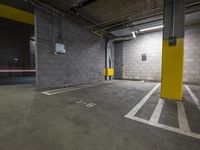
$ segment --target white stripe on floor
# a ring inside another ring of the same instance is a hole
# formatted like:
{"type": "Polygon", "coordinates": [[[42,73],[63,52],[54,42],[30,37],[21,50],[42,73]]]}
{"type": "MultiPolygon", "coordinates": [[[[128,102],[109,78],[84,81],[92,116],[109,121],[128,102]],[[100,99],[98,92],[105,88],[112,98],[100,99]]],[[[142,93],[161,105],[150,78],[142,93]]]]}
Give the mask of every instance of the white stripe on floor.
{"type": "Polygon", "coordinates": [[[198,98],[197,98],[189,87],[190,86],[185,85],[186,90],[187,90],[195,103],[199,110],[200,110],[200,102],[198,98]]]}
{"type": "Polygon", "coordinates": [[[159,99],[159,100],[155,109],[151,117],[149,122],[151,123],[149,124],[154,124],[154,125],[158,123],[160,116],[161,115],[164,104],[164,100],[163,99],[159,99]]]}
{"type": "Polygon", "coordinates": [[[93,84],[81,85],[76,87],[68,88],[64,88],[52,90],[41,92],[42,93],[49,96],[52,95],[58,94],[71,91],[78,90],[86,88],[94,87],[100,85],[108,84],[112,82],[113,81],[108,81],[110,82],[106,82],[97,84],[93,84]]]}
{"type": "Polygon", "coordinates": [[[130,119],[136,115],[136,114],[140,109],[148,100],[151,96],[157,89],[160,85],[160,83],[158,83],[144,98],[132,109],[129,113],[125,115],[126,118],[130,118],[130,119]]]}
{"type": "Polygon", "coordinates": [[[167,130],[177,133],[187,136],[195,138],[200,139],[200,134],[195,133],[191,132],[187,132],[183,130],[173,127],[161,124],[158,124],[154,126],[160,128],[167,130]]]}
{"type": "Polygon", "coordinates": [[[187,132],[191,132],[190,128],[189,127],[187,118],[184,107],[183,102],[177,102],[178,117],[179,124],[179,128],[182,130],[187,132]]]}
{"type": "Polygon", "coordinates": [[[200,134],[195,133],[191,132],[188,131],[188,132],[181,129],[165,125],[159,123],[157,124],[153,124],[149,121],[138,117],[133,116],[135,117],[131,117],[131,119],[139,122],[153,126],[159,128],[173,132],[187,136],[195,138],[200,139],[200,134]]]}

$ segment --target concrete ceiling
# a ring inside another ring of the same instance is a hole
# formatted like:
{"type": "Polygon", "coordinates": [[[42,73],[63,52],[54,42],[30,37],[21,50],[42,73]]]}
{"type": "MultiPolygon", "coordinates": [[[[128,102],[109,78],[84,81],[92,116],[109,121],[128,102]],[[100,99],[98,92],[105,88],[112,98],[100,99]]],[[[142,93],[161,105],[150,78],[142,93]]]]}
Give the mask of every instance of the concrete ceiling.
{"type": "MultiPolygon", "coordinates": [[[[80,14],[86,17],[90,20],[93,20],[93,23],[96,24],[101,23],[106,21],[109,24],[118,22],[122,21],[128,17],[135,14],[149,10],[151,10],[155,8],[162,7],[163,1],[159,0],[97,0],[93,2],[83,7],[82,7],[78,10],[80,14]]],[[[38,1],[44,2],[56,7],[63,11],[69,11],[69,9],[87,1],[88,0],[40,0],[38,1]]]]}
{"type": "MultiPolygon", "coordinates": [[[[47,4],[63,12],[68,13],[72,15],[78,19],[83,20],[87,25],[89,29],[95,33],[100,34],[109,38],[111,38],[114,36],[110,33],[115,29],[129,27],[130,24],[133,25],[133,22],[156,15],[157,14],[162,13],[163,7],[163,0],[31,0],[39,4],[47,4]]],[[[1,0],[2,3],[6,3],[10,5],[18,8],[22,8],[23,10],[34,11],[30,6],[29,0],[1,0]]],[[[199,2],[199,0],[185,0],[187,5],[192,3],[199,2]]]]}
{"type": "Polygon", "coordinates": [[[119,19],[123,16],[124,16],[138,12],[149,10],[157,7],[162,6],[162,1],[158,0],[97,0],[97,1],[83,8],[83,11],[87,13],[88,14],[90,14],[96,18],[101,21],[111,20],[115,18],[118,19],[119,19]]]}
{"type": "MultiPolygon", "coordinates": [[[[81,18],[85,20],[88,24],[89,29],[96,33],[107,36],[110,38],[112,38],[111,30],[115,30],[114,29],[119,27],[124,28],[128,25],[136,20],[143,18],[144,18],[158,14],[162,12],[163,8],[163,0],[35,0],[38,1],[43,2],[49,4],[54,7],[58,9],[68,13],[72,13],[72,8],[75,8],[76,12],[73,12],[77,18],[81,18]],[[87,5],[83,5],[84,3],[89,1],[93,1],[87,5]]],[[[199,0],[185,0],[187,5],[192,3],[199,2],[199,0]]]]}

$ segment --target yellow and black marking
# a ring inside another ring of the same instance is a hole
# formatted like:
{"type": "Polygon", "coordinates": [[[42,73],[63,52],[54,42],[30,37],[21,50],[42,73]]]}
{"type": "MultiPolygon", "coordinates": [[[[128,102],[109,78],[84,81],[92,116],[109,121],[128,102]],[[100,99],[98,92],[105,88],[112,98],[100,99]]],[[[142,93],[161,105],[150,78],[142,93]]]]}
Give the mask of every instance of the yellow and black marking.
{"type": "Polygon", "coordinates": [[[2,4],[0,4],[0,17],[3,18],[12,20],[23,23],[27,24],[34,25],[34,15],[28,12],[18,9],[2,4]]]}
{"type": "Polygon", "coordinates": [[[113,77],[114,75],[114,69],[112,68],[105,68],[104,71],[104,75],[107,77],[113,77]]]}

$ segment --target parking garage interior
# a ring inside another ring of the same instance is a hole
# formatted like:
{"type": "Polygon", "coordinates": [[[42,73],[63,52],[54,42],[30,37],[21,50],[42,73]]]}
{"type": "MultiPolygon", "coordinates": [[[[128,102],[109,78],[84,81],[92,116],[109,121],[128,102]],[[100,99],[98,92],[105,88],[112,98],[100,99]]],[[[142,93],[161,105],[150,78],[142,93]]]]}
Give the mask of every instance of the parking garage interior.
{"type": "Polygon", "coordinates": [[[5,150],[123,150],[195,150],[200,149],[200,44],[200,0],[194,0],[70,0],[0,0],[0,149],[5,150]]]}

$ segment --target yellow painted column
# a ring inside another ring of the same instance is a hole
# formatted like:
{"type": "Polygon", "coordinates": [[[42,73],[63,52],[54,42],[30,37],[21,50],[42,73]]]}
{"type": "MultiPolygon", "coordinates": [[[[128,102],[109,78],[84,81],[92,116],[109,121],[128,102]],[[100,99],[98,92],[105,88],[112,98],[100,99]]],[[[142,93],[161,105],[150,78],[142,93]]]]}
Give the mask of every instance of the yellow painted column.
{"type": "Polygon", "coordinates": [[[183,75],[183,69],[184,51],[184,38],[178,38],[177,40],[177,44],[174,46],[169,46],[169,41],[167,40],[163,40],[162,62],[162,75],[161,94],[161,98],[165,98],[170,99],[180,100],[182,99],[183,75]]]}
{"type": "Polygon", "coordinates": [[[164,0],[164,23],[163,40],[162,61],[162,65],[161,86],[161,98],[167,99],[178,100],[182,100],[183,92],[183,83],[184,51],[184,21],[185,15],[184,11],[185,5],[184,0],[164,0]]]}

